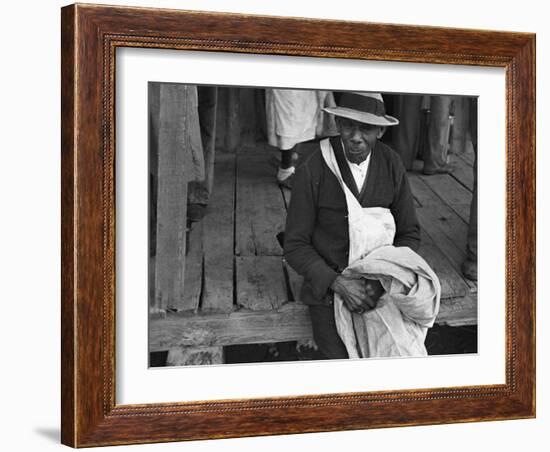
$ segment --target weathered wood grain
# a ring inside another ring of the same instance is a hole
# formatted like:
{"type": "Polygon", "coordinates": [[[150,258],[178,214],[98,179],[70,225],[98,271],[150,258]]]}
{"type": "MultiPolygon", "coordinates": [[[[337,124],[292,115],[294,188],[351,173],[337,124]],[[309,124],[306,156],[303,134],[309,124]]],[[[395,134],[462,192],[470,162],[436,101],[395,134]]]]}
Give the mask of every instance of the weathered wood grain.
{"type": "Polygon", "coordinates": [[[408,175],[413,195],[423,207],[417,209],[417,214],[422,228],[426,230],[436,244],[450,260],[458,276],[463,279],[473,292],[477,290],[477,284],[469,280],[462,278],[461,265],[465,258],[467,226],[470,205],[466,204],[447,206],[442,198],[438,194],[438,185],[434,183],[430,185],[416,173],[409,173],[408,175]],[[456,212],[461,212],[460,217],[456,212]]]}
{"type": "Polygon", "coordinates": [[[282,262],[281,258],[276,256],[242,256],[236,258],[236,300],[239,306],[253,310],[264,310],[277,309],[288,300],[282,262]]]}
{"type": "Polygon", "coordinates": [[[216,157],[214,180],[214,184],[207,213],[204,219],[204,289],[201,308],[204,311],[217,311],[230,312],[234,306],[233,294],[234,266],[234,207],[235,185],[235,155],[218,153],[216,157]]]}
{"type": "Polygon", "coordinates": [[[223,347],[194,347],[190,346],[188,347],[179,347],[170,349],[167,356],[166,365],[169,366],[189,366],[200,365],[223,364],[224,360],[224,352],[223,347]]]}
{"type": "Polygon", "coordinates": [[[535,38],[533,34],[252,16],[74,4],[63,9],[62,126],[62,344],[62,376],[62,443],[78,447],[91,446],[382,427],[534,417],[535,407],[535,38]],[[309,396],[120,406],[115,403],[115,195],[114,171],[115,149],[115,49],[122,46],[308,56],[501,67],[506,69],[506,149],[494,151],[506,153],[506,268],[506,313],[505,384],[473,387],[426,388],[403,391],[309,396]]]}
{"type": "MultiPolygon", "coordinates": [[[[465,200],[460,204],[454,204],[449,207],[445,202],[445,193],[448,189],[446,175],[437,176],[447,183],[440,188],[437,182],[427,183],[426,178],[431,180],[432,176],[421,176],[417,173],[408,173],[414,198],[424,207],[416,209],[422,228],[426,230],[436,245],[450,261],[459,276],[473,292],[477,292],[477,283],[462,277],[461,265],[465,258],[467,226],[470,206],[465,200]],[[456,213],[460,211],[460,216],[456,213]]],[[[452,174],[447,175],[452,177],[463,185],[470,183],[473,189],[473,167],[464,160],[458,158],[452,174]]]]}
{"type": "Polygon", "coordinates": [[[454,210],[444,205],[434,206],[424,207],[417,209],[418,218],[422,228],[426,231],[434,243],[449,260],[458,275],[468,286],[472,292],[477,292],[477,283],[462,276],[461,265],[466,259],[466,248],[468,225],[458,216],[454,210]]]}
{"type": "Polygon", "coordinates": [[[409,172],[407,174],[413,196],[418,202],[422,207],[444,204],[441,198],[436,194],[432,188],[425,183],[418,173],[409,172]]]}
{"type": "Polygon", "coordinates": [[[436,321],[437,324],[442,324],[452,326],[478,325],[478,301],[476,293],[462,297],[441,299],[440,309],[436,321]]]}
{"type": "Polygon", "coordinates": [[[276,182],[275,173],[264,153],[243,152],[237,155],[237,184],[236,207],[236,254],[242,256],[282,256],[282,250],[276,239],[276,234],[284,230],[286,214],[283,198],[276,182]]]}
{"type": "Polygon", "coordinates": [[[470,191],[473,191],[474,179],[474,174],[472,165],[468,163],[457,155],[455,155],[453,159],[452,165],[453,169],[450,175],[454,178],[464,186],[470,191]]]}
{"type": "Polygon", "coordinates": [[[151,110],[149,115],[153,118],[152,126],[155,130],[154,134],[158,137],[157,149],[158,155],[158,181],[155,277],[154,285],[155,293],[153,310],[171,308],[178,309],[185,297],[184,291],[185,271],[187,208],[187,186],[189,178],[186,172],[186,164],[189,160],[186,154],[192,151],[185,146],[189,143],[184,136],[191,121],[188,105],[188,90],[195,89],[185,85],[165,83],[150,89],[150,98],[158,90],[159,101],[149,103],[158,107],[158,111],[151,110]]]}
{"type": "Polygon", "coordinates": [[[466,244],[468,225],[450,208],[444,205],[424,207],[417,209],[417,213],[421,226],[456,267],[458,268],[462,262],[466,257],[466,244]]]}
{"type": "Polygon", "coordinates": [[[424,258],[440,279],[442,294],[442,298],[454,298],[463,296],[471,291],[462,278],[455,269],[449,260],[439,249],[429,235],[422,231],[421,244],[418,254],[424,258]]]}
{"type": "Polygon", "coordinates": [[[472,197],[472,193],[448,174],[437,174],[428,176],[420,175],[420,177],[446,204],[450,206],[467,222],[469,217],[469,207],[472,197]]]}
{"type": "Polygon", "coordinates": [[[213,346],[279,342],[284,341],[308,339],[312,337],[311,324],[307,306],[293,302],[285,304],[278,309],[270,309],[266,311],[258,311],[242,310],[224,314],[220,313],[200,314],[191,316],[170,314],[163,318],[154,319],[150,321],[150,351],[162,351],[171,346],[213,346]]]}
{"type": "MultiPolygon", "coordinates": [[[[171,314],[151,320],[150,341],[151,351],[162,351],[175,344],[173,348],[175,354],[182,353],[177,351],[180,347],[184,349],[191,348],[198,350],[224,345],[234,345],[256,343],[267,343],[292,340],[308,340],[312,338],[311,324],[307,306],[300,303],[286,303],[277,310],[270,310],[265,312],[242,310],[224,314],[200,314],[192,316],[181,314],[171,314]]],[[[436,323],[454,326],[477,324],[477,303],[475,297],[443,298],[436,323]]]]}
{"type": "Polygon", "coordinates": [[[186,257],[184,279],[184,296],[180,303],[176,305],[178,310],[185,310],[196,311],[198,310],[203,282],[203,226],[201,222],[193,224],[189,233],[189,246],[186,257]]]}

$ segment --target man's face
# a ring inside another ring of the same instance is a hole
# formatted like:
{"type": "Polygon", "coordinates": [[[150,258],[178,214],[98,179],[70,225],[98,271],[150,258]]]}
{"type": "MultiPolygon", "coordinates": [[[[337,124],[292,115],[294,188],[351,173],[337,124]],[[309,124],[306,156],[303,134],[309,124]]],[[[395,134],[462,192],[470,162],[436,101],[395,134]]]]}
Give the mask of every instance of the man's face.
{"type": "Polygon", "coordinates": [[[384,127],[380,126],[371,125],[345,118],[337,117],[337,122],[343,143],[346,156],[349,161],[353,163],[359,163],[366,159],[372,149],[373,149],[377,139],[381,137],[384,131],[384,127]]]}

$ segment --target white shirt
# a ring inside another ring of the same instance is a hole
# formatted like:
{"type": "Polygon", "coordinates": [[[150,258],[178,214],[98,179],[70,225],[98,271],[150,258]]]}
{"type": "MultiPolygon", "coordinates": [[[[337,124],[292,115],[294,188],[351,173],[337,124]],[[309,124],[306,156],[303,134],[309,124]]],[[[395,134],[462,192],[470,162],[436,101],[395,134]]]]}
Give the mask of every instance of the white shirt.
{"type": "Polygon", "coordinates": [[[360,193],[362,189],[365,182],[372,152],[372,150],[364,161],[359,164],[352,163],[346,158],[349,167],[354,178],[358,190],[360,193]]]}

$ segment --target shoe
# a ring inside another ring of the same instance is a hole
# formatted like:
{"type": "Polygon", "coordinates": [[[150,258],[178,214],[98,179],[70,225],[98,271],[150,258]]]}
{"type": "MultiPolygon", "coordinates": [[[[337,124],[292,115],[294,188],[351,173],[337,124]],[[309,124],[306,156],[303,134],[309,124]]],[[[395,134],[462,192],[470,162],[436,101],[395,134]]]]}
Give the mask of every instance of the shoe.
{"type": "Polygon", "coordinates": [[[277,180],[279,186],[285,188],[289,190],[292,190],[292,187],[293,175],[290,176],[283,180],[277,180]]]}
{"type": "Polygon", "coordinates": [[[473,281],[477,281],[477,262],[470,260],[465,260],[462,264],[461,269],[464,276],[468,279],[473,281]]]}
{"type": "Polygon", "coordinates": [[[292,166],[291,167],[284,169],[280,168],[278,169],[277,178],[277,183],[281,186],[288,189],[292,189],[292,180],[295,172],[295,168],[296,167],[292,166]]]}

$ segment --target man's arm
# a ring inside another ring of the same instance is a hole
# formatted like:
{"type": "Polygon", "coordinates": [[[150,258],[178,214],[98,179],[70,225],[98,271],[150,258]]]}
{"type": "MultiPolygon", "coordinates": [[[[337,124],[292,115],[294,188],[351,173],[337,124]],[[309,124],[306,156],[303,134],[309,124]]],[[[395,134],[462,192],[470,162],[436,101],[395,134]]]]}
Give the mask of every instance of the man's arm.
{"type": "Polygon", "coordinates": [[[394,246],[407,246],[414,251],[418,251],[420,244],[420,226],[417,217],[412,194],[406,172],[402,163],[398,158],[397,162],[396,175],[397,188],[395,196],[391,206],[391,211],[396,223],[396,234],[394,240],[394,246]]]}
{"type": "Polygon", "coordinates": [[[313,246],[312,237],[317,215],[317,189],[314,185],[307,163],[305,163],[298,167],[294,177],[291,201],[288,209],[285,232],[284,249],[284,256],[289,265],[309,282],[312,288],[314,297],[318,299],[322,299],[338,274],[326,263],[313,246]]]}

